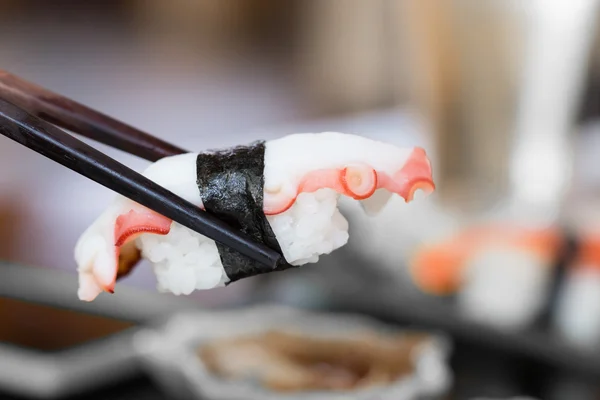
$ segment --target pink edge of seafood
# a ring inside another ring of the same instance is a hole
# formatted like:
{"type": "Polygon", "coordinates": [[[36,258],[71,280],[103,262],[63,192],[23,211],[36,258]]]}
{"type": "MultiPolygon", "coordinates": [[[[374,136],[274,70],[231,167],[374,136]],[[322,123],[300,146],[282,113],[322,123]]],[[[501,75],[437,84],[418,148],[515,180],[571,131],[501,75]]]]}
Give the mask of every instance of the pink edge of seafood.
{"type": "Polygon", "coordinates": [[[330,188],[343,195],[362,201],[367,210],[377,211],[383,207],[393,192],[398,194],[408,202],[412,201],[414,195],[417,190],[423,190],[427,195],[435,191],[430,162],[423,148],[415,147],[402,167],[392,174],[386,171],[378,170],[364,163],[354,163],[336,168],[322,169],[310,171],[300,179],[294,196],[285,197],[265,189],[264,211],[266,215],[275,215],[284,212],[292,206],[300,193],[307,192],[314,192],[323,188],[330,188]],[[368,202],[379,188],[389,191],[389,196],[379,196],[372,202],[368,202]]]}
{"type": "MultiPolygon", "coordinates": [[[[172,220],[141,206],[137,205],[136,210],[132,209],[125,213],[119,215],[115,218],[111,218],[110,213],[108,217],[114,221],[114,235],[103,240],[98,237],[94,238],[85,250],[99,255],[91,257],[91,264],[85,264],[79,271],[79,286],[78,297],[84,301],[93,301],[102,291],[113,293],[119,273],[121,247],[130,242],[143,233],[152,233],[164,235],[169,233],[172,220]],[[112,257],[102,257],[110,252],[102,253],[102,249],[111,248],[112,257]]],[[[76,249],[76,259],[79,258],[77,249],[81,251],[78,245],[76,249]]]]}
{"type": "MultiPolygon", "coordinates": [[[[334,167],[318,168],[306,171],[302,176],[291,179],[295,187],[295,194],[286,196],[283,190],[270,190],[265,184],[264,193],[264,211],[266,215],[276,215],[284,212],[291,207],[300,193],[316,191],[323,188],[330,188],[341,194],[361,201],[364,209],[370,214],[378,212],[387,202],[393,193],[400,195],[407,202],[411,201],[416,190],[422,190],[428,194],[434,191],[435,187],[432,177],[431,165],[425,151],[417,146],[411,150],[403,149],[405,155],[396,164],[399,168],[374,168],[366,162],[350,162],[334,167]]],[[[96,228],[94,240],[103,235],[106,243],[97,243],[97,249],[90,248],[90,243],[78,243],[78,247],[87,246],[87,257],[92,265],[78,262],[83,258],[77,256],[82,250],[76,248],[76,257],[79,267],[79,299],[92,302],[102,291],[113,293],[116,281],[120,276],[120,248],[145,232],[164,235],[169,233],[172,220],[128,200],[104,216],[103,224],[109,224],[113,226],[111,237],[107,234],[102,235],[102,225],[96,228]],[[107,253],[113,256],[106,257],[107,253]]],[[[131,265],[140,260],[138,255],[131,265]]]]}

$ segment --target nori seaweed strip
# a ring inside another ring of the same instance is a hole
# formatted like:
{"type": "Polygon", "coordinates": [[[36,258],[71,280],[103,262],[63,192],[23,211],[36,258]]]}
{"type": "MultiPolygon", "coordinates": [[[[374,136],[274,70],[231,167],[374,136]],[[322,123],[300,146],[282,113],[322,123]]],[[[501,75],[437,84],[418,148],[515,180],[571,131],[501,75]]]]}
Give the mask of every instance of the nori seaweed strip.
{"type": "MultiPolygon", "coordinates": [[[[264,165],[265,142],[261,141],[245,146],[238,146],[230,149],[220,150],[199,154],[197,158],[197,183],[205,210],[248,235],[254,240],[282,253],[281,249],[263,211],[264,165]]],[[[224,269],[231,282],[245,278],[274,271],[274,270],[245,256],[235,250],[217,243],[217,246],[224,269]]],[[[292,267],[286,261],[274,269],[282,270],[292,267]]]]}

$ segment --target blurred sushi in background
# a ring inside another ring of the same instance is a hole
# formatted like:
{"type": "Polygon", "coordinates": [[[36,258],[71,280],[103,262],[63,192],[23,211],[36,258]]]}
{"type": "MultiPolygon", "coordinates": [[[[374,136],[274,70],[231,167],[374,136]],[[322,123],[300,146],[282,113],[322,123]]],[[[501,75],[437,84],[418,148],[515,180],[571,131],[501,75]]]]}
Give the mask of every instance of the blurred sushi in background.
{"type": "Polygon", "coordinates": [[[594,347],[600,345],[600,232],[581,234],[575,259],[570,263],[560,289],[558,299],[554,324],[558,333],[573,344],[585,347],[594,347]]]}
{"type": "Polygon", "coordinates": [[[544,307],[551,279],[553,264],[560,251],[562,242],[560,231],[554,228],[534,228],[508,224],[475,226],[465,229],[441,242],[425,245],[416,252],[410,263],[410,272],[416,285],[424,292],[440,296],[455,295],[458,307],[462,313],[475,320],[503,328],[521,328],[532,322],[544,307]]]}

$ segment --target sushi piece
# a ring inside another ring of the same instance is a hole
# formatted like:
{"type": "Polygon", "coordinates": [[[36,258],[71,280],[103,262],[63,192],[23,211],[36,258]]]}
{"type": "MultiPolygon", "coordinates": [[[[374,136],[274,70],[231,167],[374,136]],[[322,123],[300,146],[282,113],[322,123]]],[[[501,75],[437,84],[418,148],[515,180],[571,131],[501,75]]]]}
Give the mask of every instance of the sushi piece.
{"type": "Polygon", "coordinates": [[[554,324],[558,332],[571,343],[586,348],[597,348],[600,344],[600,235],[597,231],[592,233],[582,233],[578,251],[574,259],[570,264],[559,292],[556,313],[554,320],[554,324]]]}
{"type": "Polygon", "coordinates": [[[542,309],[550,281],[553,262],[561,248],[561,237],[557,229],[537,229],[508,225],[484,225],[465,230],[443,242],[427,246],[417,253],[411,263],[411,273],[415,282],[420,289],[431,294],[444,295],[456,294],[458,306],[461,312],[471,319],[503,328],[513,329],[522,327],[533,321],[542,309]]]}
{"type": "MultiPolygon", "coordinates": [[[[149,166],[143,173],[146,177],[249,235],[255,240],[281,252],[287,263],[281,269],[317,262],[320,255],[327,254],[345,245],[348,239],[348,224],[337,208],[338,196],[343,195],[360,201],[366,212],[373,214],[382,209],[395,192],[410,202],[416,190],[434,191],[430,162],[422,148],[401,148],[355,135],[327,132],[318,134],[295,134],[271,141],[254,143],[229,149],[187,154],[164,158],[149,166]]],[[[240,279],[273,271],[173,221],[123,197],[119,197],[82,235],[75,248],[75,258],[79,273],[79,299],[90,302],[103,291],[114,293],[116,280],[127,275],[141,258],[148,259],[153,266],[160,291],[187,295],[197,289],[208,289],[225,285],[240,279]]]]}

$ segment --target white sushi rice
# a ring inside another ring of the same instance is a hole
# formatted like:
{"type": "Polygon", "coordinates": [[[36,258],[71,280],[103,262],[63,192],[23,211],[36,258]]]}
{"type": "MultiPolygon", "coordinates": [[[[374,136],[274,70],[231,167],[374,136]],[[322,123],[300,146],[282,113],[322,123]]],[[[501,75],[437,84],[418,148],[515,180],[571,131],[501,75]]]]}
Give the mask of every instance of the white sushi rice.
{"type": "Polygon", "coordinates": [[[554,323],[557,330],[564,338],[573,344],[586,348],[597,348],[600,344],[600,273],[595,265],[576,266],[570,270],[568,275],[560,292],[556,316],[554,323]]]}
{"type": "Polygon", "coordinates": [[[321,189],[314,193],[301,193],[292,207],[288,210],[280,214],[267,217],[279,243],[285,258],[291,265],[300,265],[308,263],[316,263],[322,254],[328,254],[346,244],[348,240],[348,222],[339,211],[338,206],[339,194],[330,189],[321,189]]]}
{"type": "MultiPolygon", "coordinates": [[[[170,292],[176,295],[189,295],[195,290],[201,290],[222,286],[229,281],[222,264],[217,247],[214,241],[173,221],[170,233],[166,235],[146,234],[140,236],[136,243],[143,256],[152,263],[157,280],[157,289],[162,292],[170,292]]],[[[317,262],[320,255],[330,253],[346,244],[348,240],[348,222],[341,214],[337,207],[339,195],[331,189],[322,189],[314,193],[302,193],[290,209],[280,214],[266,217],[270,224],[282,249],[283,255],[290,264],[297,265],[317,262]]]]}
{"type": "Polygon", "coordinates": [[[176,295],[189,295],[195,290],[207,289],[223,285],[228,279],[225,274],[220,259],[218,250],[214,241],[173,221],[169,234],[165,235],[149,234],[142,235],[137,239],[136,244],[141,251],[143,257],[151,262],[157,279],[157,289],[162,292],[171,292],[176,295]]]}
{"type": "Polygon", "coordinates": [[[463,288],[458,295],[458,306],[465,316],[482,323],[495,325],[500,328],[513,329],[519,329],[529,324],[538,314],[542,308],[546,297],[550,275],[550,269],[541,258],[531,252],[500,246],[490,246],[473,257],[468,264],[463,288]]]}

